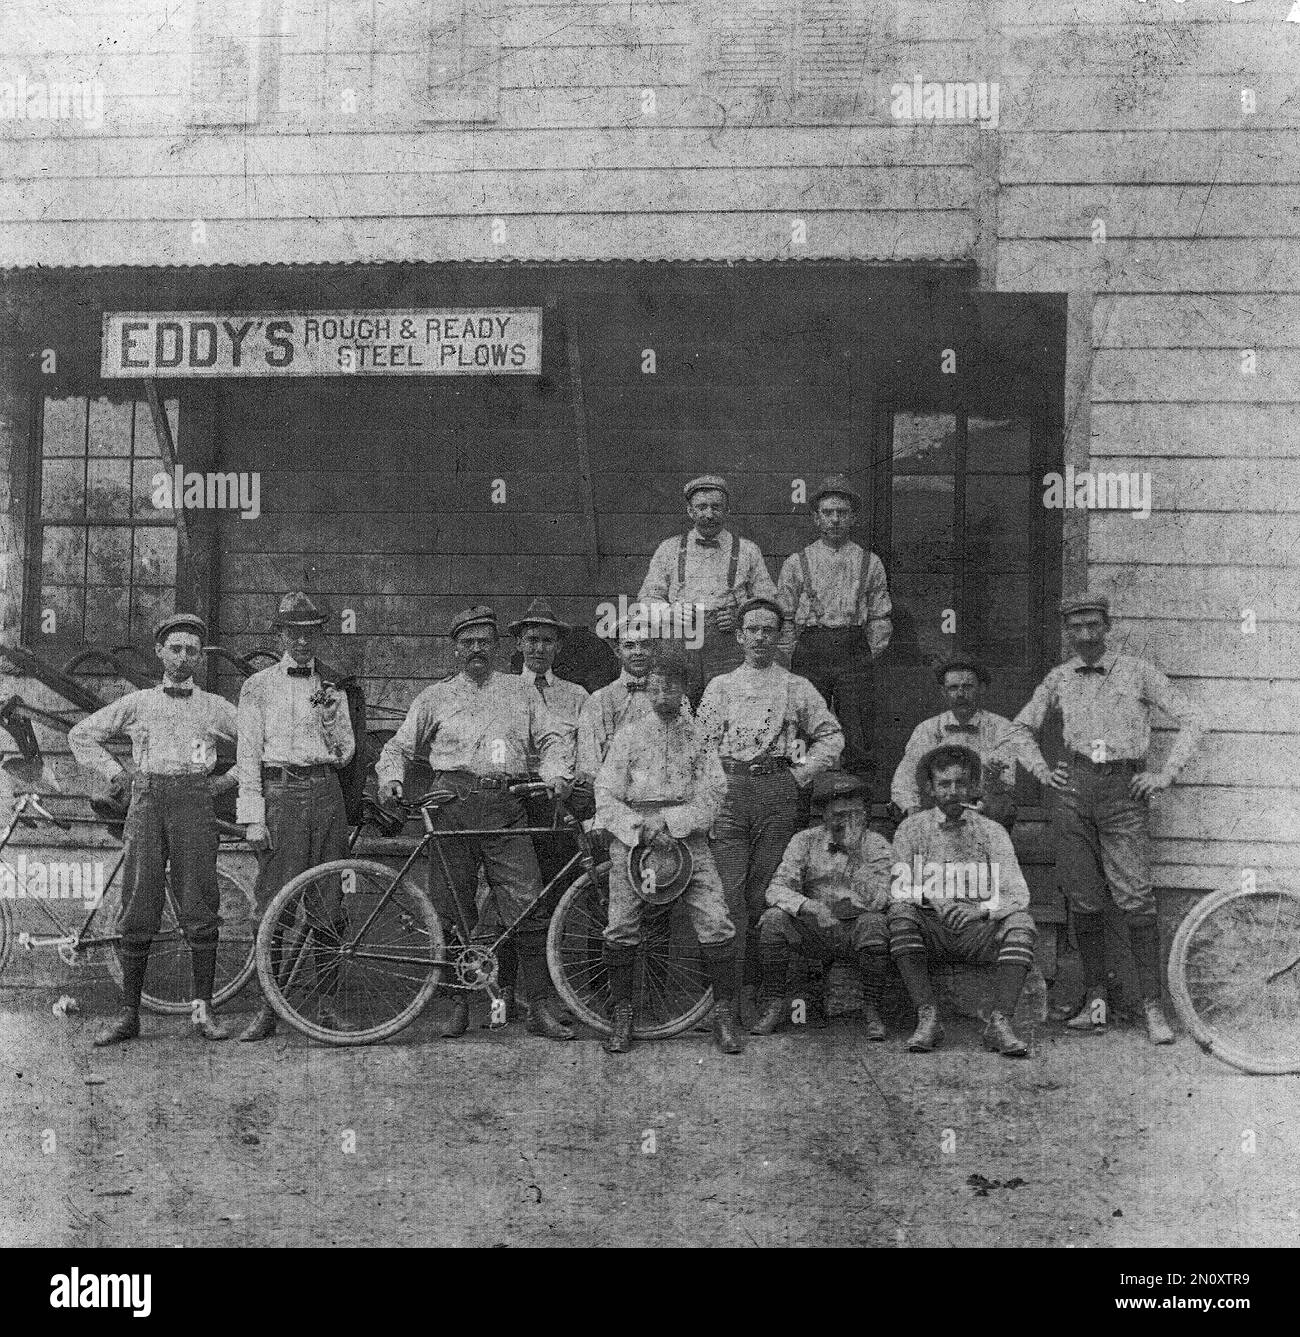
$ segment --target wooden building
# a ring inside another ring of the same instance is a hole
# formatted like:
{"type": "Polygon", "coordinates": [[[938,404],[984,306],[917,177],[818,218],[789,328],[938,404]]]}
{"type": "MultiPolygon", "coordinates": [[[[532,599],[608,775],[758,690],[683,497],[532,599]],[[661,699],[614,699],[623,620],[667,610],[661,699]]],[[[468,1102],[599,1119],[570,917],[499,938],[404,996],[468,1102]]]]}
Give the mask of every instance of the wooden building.
{"type": "MultiPolygon", "coordinates": [[[[2,635],[63,661],[84,642],[142,642],[159,607],[195,603],[232,649],[262,645],[276,595],[303,584],[355,616],[329,652],[362,673],[372,700],[400,708],[448,662],[444,629],[454,608],[485,600],[509,617],[540,593],[577,621],[638,586],[654,544],[683,525],[680,483],[705,469],[735,485],[734,528],[759,542],[773,576],[812,529],[797,486],[837,467],[869,496],[870,542],[885,562],[900,620],[881,680],[881,769],[891,771],[909,728],[936,706],[927,663],[957,641],[980,649],[995,670],[992,707],[1012,714],[1060,652],[1055,604],[1062,588],[1108,587],[1117,603],[1116,644],[1153,658],[1208,710],[1214,731],[1154,816],[1160,886],[1185,893],[1293,869],[1300,849],[1296,791],[1277,770],[1300,710],[1295,581],[1300,383],[1288,358],[1300,289],[1294,109],[1300,38],[1284,3],[977,0],[564,0],[189,0],[103,0],[89,7],[23,0],[12,7],[0,77],[0,484],[4,491],[2,635]],[[148,379],[103,374],[105,313],[424,313],[540,310],[538,365],[527,374],[212,374],[182,364],[148,379]],[[227,509],[160,512],[150,496],[166,416],[182,469],[259,475],[258,519],[227,509]],[[1068,469],[1150,476],[1151,512],[1045,508],[1044,477],[1068,469]]],[[[1043,918],[1060,918],[1037,825],[1021,834],[1043,918]]]]}

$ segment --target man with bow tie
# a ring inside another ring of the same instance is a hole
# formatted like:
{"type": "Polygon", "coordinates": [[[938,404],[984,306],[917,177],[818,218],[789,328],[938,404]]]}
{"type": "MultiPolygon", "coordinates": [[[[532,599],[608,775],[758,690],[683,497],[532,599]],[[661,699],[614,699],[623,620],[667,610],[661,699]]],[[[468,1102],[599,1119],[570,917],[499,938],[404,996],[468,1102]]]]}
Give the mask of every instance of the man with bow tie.
{"type": "Polygon", "coordinates": [[[878,1011],[886,980],[889,938],[886,914],[890,900],[891,851],[888,841],[869,829],[865,783],[856,777],[834,772],[818,776],[813,787],[813,803],[823,805],[821,824],[794,834],[766,893],[767,907],[759,920],[761,1013],[751,1029],[753,1035],[773,1034],[786,1020],[789,969],[796,954],[808,957],[817,967],[807,1001],[806,1025],[820,1029],[827,1025],[820,968],[832,960],[850,961],[858,967],[864,986],[864,1018],[868,1040],[883,1041],[887,1032],[878,1011]]]}
{"type": "Polygon", "coordinates": [[[162,619],[155,629],[155,647],[164,675],[160,686],[132,692],[80,721],[67,734],[72,754],[80,764],[109,778],[114,795],[131,799],[124,829],[125,846],[118,951],[123,973],[124,1013],[100,1030],[94,1042],[98,1047],[138,1037],[140,1000],[152,942],[161,922],[168,865],[182,929],[190,947],[194,998],[192,1020],[196,1032],[209,1040],[226,1040],[228,1033],[210,1015],[219,935],[218,835],[212,799],[235,784],[234,773],[210,778],[217,760],[217,743],[234,743],[238,726],[236,710],[226,699],[193,686],[193,677],[206,637],[206,625],[196,615],[181,613],[162,619]],[[131,737],[132,759],[124,766],[103,745],[114,736],[131,737]]]}
{"type": "Polygon", "coordinates": [[[1066,1023],[1074,1031],[1101,1031],[1106,1027],[1104,913],[1107,891],[1125,918],[1143,1000],[1149,1037],[1156,1045],[1174,1042],[1161,1001],[1159,930],[1151,869],[1148,817],[1151,796],[1168,788],[1193,752],[1206,726],[1202,712],[1175,688],[1163,672],[1141,658],[1108,650],[1105,639],[1112,623],[1108,596],[1085,593],[1064,598],[1060,607],[1073,657],[1050,671],[1013,723],[1029,749],[1033,774],[1057,796],[1052,808],[1058,878],[1069,904],[1085,978],[1084,1004],[1066,1023]],[[1053,769],[1043,760],[1035,739],[1051,711],[1060,712],[1067,755],[1053,769]],[[1148,755],[1153,717],[1158,709],[1179,725],[1162,768],[1151,770],[1148,755]]]}
{"type": "Polygon", "coordinates": [[[981,697],[991,678],[983,664],[960,652],[935,667],[935,676],[950,709],[915,726],[891,783],[891,799],[902,819],[921,809],[923,802],[916,778],[917,765],[926,753],[945,742],[968,746],[980,756],[983,767],[984,792],[977,807],[981,813],[1011,830],[1016,813],[1013,797],[1017,763],[1030,771],[1036,751],[1032,755],[1010,720],[981,707],[981,697]]]}
{"type": "MultiPolygon", "coordinates": [[[[239,699],[237,766],[239,785],[236,820],[247,825],[246,840],[259,856],[255,898],[259,917],[278,891],[295,876],[320,863],[346,856],[347,822],[339,773],[352,757],[356,743],[343,694],[325,687],[316,653],[327,613],[302,591],[285,594],[275,616],[282,654],[280,661],[246,678],[239,699]]],[[[321,1024],[336,1030],[347,1026],[347,1020],[336,1015],[337,971],[332,971],[318,960],[318,1008],[321,1024]]],[[[262,1041],[276,1033],[276,1015],[265,1000],[239,1039],[246,1042],[262,1041]]],[[[335,880],[322,886],[321,915],[342,924],[342,887],[335,880]]]]}
{"type": "Polygon", "coordinates": [[[638,597],[643,602],[672,604],[679,616],[691,678],[687,695],[693,709],[697,707],[708,681],[735,668],[742,662],[742,653],[733,634],[737,628],[736,609],[754,597],[776,598],[776,590],[757,545],[734,534],[725,527],[730,498],[726,480],[713,474],[693,478],[683,489],[693,529],[661,543],[652,558],[638,597]]]}
{"type": "Polygon", "coordinates": [[[619,678],[594,692],[583,703],[579,718],[577,772],[580,782],[593,782],[608,753],[613,737],[626,724],[643,718],[652,711],[646,693],[647,675],[652,656],[653,645],[647,624],[631,615],[619,621],[617,632],[617,650],[621,666],[619,678]]]}

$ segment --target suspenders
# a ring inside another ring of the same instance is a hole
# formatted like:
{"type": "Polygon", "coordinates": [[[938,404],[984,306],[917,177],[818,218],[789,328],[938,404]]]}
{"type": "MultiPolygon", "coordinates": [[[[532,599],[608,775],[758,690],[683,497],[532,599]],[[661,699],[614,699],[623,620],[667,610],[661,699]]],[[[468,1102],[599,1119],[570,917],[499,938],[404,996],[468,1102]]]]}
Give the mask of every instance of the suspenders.
{"type": "MultiPolygon", "coordinates": [[[[731,534],[730,557],[727,578],[727,587],[729,592],[735,588],[740,552],[740,541],[735,534],[731,534]]],[[[685,570],[687,550],[691,530],[681,535],[678,552],[677,571],[677,591],[679,595],[685,583],[685,570]]]]}
{"type": "MultiPolygon", "coordinates": [[[[823,606],[814,585],[808,555],[809,548],[804,548],[798,553],[804,587],[808,597],[812,614],[820,624],[824,616],[823,606]]],[[[863,548],[851,617],[856,619],[862,600],[869,571],[871,555],[867,549],[863,548]]],[[[860,625],[855,622],[850,625],[860,625]]]]}

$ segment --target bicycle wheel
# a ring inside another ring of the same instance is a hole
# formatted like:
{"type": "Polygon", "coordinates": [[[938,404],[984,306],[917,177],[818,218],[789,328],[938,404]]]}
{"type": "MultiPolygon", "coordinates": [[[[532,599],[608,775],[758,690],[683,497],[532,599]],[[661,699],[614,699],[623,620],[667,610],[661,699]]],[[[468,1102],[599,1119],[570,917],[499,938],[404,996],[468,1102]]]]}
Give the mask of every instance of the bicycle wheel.
{"type": "Polygon", "coordinates": [[[1253,1074],[1276,1074],[1300,1071],[1300,893],[1289,889],[1248,891],[1235,888],[1212,894],[1196,904],[1181,924],[1172,943],[1168,971],[1170,992],[1182,1022],[1202,1048],[1230,1064],[1253,1074]]]}
{"type": "MultiPolygon", "coordinates": [[[[683,1032],[705,1016],[713,1006],[711,983],[684,903],[679,899],[661,908],[646,907],[634,978],[633,1007],[633,1034],[642,1039],[664,1038],[683,1032]]],[[[608,900],[608,861],[595,869],[595,881],[586,873],[567,889],[551,919],[548,935],[548,964],[558,992],[577,1018],[605,1035],[611,1031],[611,1006],[603,953],[608,900]]]]}
{"type": "Polygon", "coordinates": [[[420,1013],[440,981],[445,956],[443,936],[438,917],[425,892],[408,879],[396,882],[393,869],[379,862],[345,858],[319,865],[289,881],[269,904],[258,931],[256,949],[258,975],[268,1001],[280,1016],[308,1037],[335,1045],[361,1045],[385,1039],[402,1030],[420,1013]]]}
{"type": "MultiPolygon", "coordinates": [[[[216,1006],[234,997],[251,977],[255,968],[255,905],[252,887],[238,873],[218,867],[221,923],[212,1003],[216,1006]]],[[[152,945],[141,998],[142,1007],[155,1014],[190,1014],[193,995],[191,965],[188,945],[179,923],[176,901],[168,879],[162,918],[152,945]]],[[[110,972],[120,986],[122,979],[121,963],[115,950],[107,955],[110,972]]]]}
{"type": "Polygon", "coordinates": [[[12,951],[14,939],[14,933],[11,907],[7,899],[0,899],[0,974],[4,971],[12,951]]]}

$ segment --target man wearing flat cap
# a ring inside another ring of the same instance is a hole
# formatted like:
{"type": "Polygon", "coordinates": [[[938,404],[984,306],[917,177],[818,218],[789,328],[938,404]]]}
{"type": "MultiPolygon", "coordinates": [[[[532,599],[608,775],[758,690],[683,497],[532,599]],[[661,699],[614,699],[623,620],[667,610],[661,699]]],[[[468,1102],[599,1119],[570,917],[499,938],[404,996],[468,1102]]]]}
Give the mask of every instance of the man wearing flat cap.
{"type": "Polygon", "coordinates": [[[1058,879],[1068,900],[1085,978],[1084,1005],[1066,1024],[1075,1031],[1098,1031],[1106,1029],[1104,910],[1108,892],[1126,921],[1150,1038],[1156,1045],[1174,1042],[1161,1000],[1161,962],[1148,830],[1150,796],[1169,787],[1194,750],[1206,724],[1201,711],[1173,686],[1164,673],[1142,658],[1109,650],[1105,640],[1112,622],[1108,596],[1087,592],[1063,598],[1060,608],[1072,657],[1050,671],[1014,722],[1033,758],[1033,774],[1057,796],[1052,808],[1058,879]],[[1035,740],[1052,710],[1060,712],[1067,754],[1053,770],[1043,759],[1035,740]],[[1159,710],[1180,726],[1161,769],[1150,765],[1151,725],[1159,710]]]}
{"type": "Polygon", "coordinates": [[[888,647],[892,633],[891,604],[884,567],[879,558],[848,537],[862,509],[862,497],[843,475],[835,474],[820,482],[809,503],[820,538],[784,561],[778,583],[778,599],[789,618],[782,649],[792,651],[791,668],[811,681],[839,718],[845,734],[843,769],[869,777],[874,687],[872,664],[888,647]]]}
{"type": "Polygon", "coordinates": [[[906,1047],[912,1052],[929,1052],[942,1042],[943,1034],[929,972],[929,963],[953,962],[996,966],[994,1003],[982,1038],[986,1047],[1009,1058],[1027,1057],[1028,1048],[1011,1026],[1018,1001],[1035,959],[1036,926],[1029,911],[1030,893],[1006,830],[977,812],[972,801],[979,784],[979,755],[965,745],[945,743],[927,753],[918,764],[918,783],[936,803],[904,820],[894,836],[888,921],[890,952],[917,1011],[917,1026],[906,1047]]]}
{"type": "Polygon", "coordinates": [[[916,767],[924,754],[945,742],[961,743],[978,753],[982,762],[984,791],[977,806],[981,812],[1010,830],[1015,820],[1016,811],[1013,799],[1017,762],[1029,772],[1034,760],[1011,721],[981,707],[981,698],[991,679],[987,668],[972,656],[958,652],[935,667],[934,676],[950,708],[916,725],[891,783],[891,799],[901,818],[920,810],[924,803],[916,779],[916,767]]]}
{"type": "Polygon", "coordinates": [[[713,679],[706,688],[697,716],[706,740],[719,751],[728,790],[713,831],[711,847],[726,890],[728,910],[736,927],[746,986],[757,983],[757,921],[764,908],[766,889],[799,822],[801,791],[837,762],[844,743],[841,727],[811,683],[774,662],[783,623],[782,608],[773,599],[759,597],[740,606],[735,636],[745,658],[742,667],[713,679]]]}
{"type": "MultiPolygon", "coordinates": [[[[239,696],[238,781],[237,821],[247,824],[247,842],[259,855],[255,893],[258,915],[290,879],[322,862],[343,858],[346,854],[347,820],[339,772],[352,758],[356,744],[344,695],[325,684],[317,655],[326,609],[300,590],[284,595],[273,620],[279,634],[281,660],[246,679],[239,696]]],[[[346,1028],[349,1023],[334,1010],[339,977],[322,950],[315,962],[320,1023],[334,1029],[346,1028]]],[[[239,1040],[251,1043],[274,1035],[277,1018],[265,999],[239,1040]]],[[[320,915],[340,928],[344,921],[341,885],[322,883],[320,915]]]]}
{"type": "Polygon", "coordinates": [[[194,686],[193,678],[206,636],[206,626],[196,614],[179,613],[162,619],[155,628],[155,650],[164,670],[160,686],[131,692],[72,726],[67,737],[73,756],[81,765],[108,778],[115,797],[130,799],[125,825],[118,954],[122,966],[124,1011],[96,1035],[96,1046],[122,1042],[139,1036],[140,1001],[152,942],[162,920],[168,867],[182,928],[190,948],[193,986],[192,1022],[197,1033],[210,1040],[226,1040],[228,1032],[210,1015],[218,949],[220,894],[216,868],[218,836],[212,798],[235,785],[234,774],[212,777],[219,743],[234,744],[238,726],[235,708],[225,699],[194,686]],[[131,738],[132,758],[123,765],[103,745],[118,735],[131,738]]]}
{"type": "Polygon", "coordinates": [[[889,942],[886,914],[890,898],[890,844],[868,827],[866,784],[856,777],[832,771],[813,781],[813,802],[822,808],[822,823],[795,833],[766,892],[767,908],[759,919],[761,1015],[751,1028],[753,1034],[772,1034],[787,1020],[788,975],[795,954],[805,956],[817,967],[810,982],[805,1024],[818,1029],[826,1026],[822,966],[837,959],[857,965],[864,987],[864,1019],[868,1040],[883,1041],[887,1032],[878,1011],[886,980],[889,942]]]}
{"type": "MultiPolygon", "coordinates": [[[[475,941],[490,944],[535,901],[542,887],[534,846],[527,835],[511,834],[511,829],[528,826],[525,807],[509,786],[529,781],[530,756],[555,796],[568,793],[573,777],[573,744],[532,683],[494,669],[498,645],[497,617],[490,607],[477,605],[460,612],[449,627],[459,673],[430,685],[417,696],[397,733],[384,747],[376,769],[381,799],[401,799],[406,764],[417,757],[428,761],[435,785],[455,797],[438,809],[434,819],[441,827],[497,831],[501,834],[443,841],[441,847],[455,884],[454,896],[438,862],[431,867],[430,893],[444,926],[455,929],[457,896],[472,922],[478,869],[483,869],[491,893],[481,919],[468,925],[475,941]]],[[[536,912],[521,923],[515,935],[519,971],[529,1008],[528,1032],[557,1040],[571,1040],[575,1034],[554,1015],[546,956],[547,920],[536,912]]],[[[470,1011],[466,994],[457,990],[451,1018],[441,1032],[448,1038],[465,1034],[470,1011]]]]}
{"type": "Polygon", "coordinates": [[[654,553],[638,597],[641,601],[672,604],[685,640],[702,637],[702,645],[686,650],[691,679],[687,694],[693,709],[698,705],[706,684],[715,676],[734,668],[742,661],[735,639],[737,607],[751,597],[776,597],[776,590],[757,545],[739,537],[725,527],[730,501],[726,480],[716,475],[705,475],[690,480],[683,488],[692,528],[683,535],[663,541],[654,553]]]}

